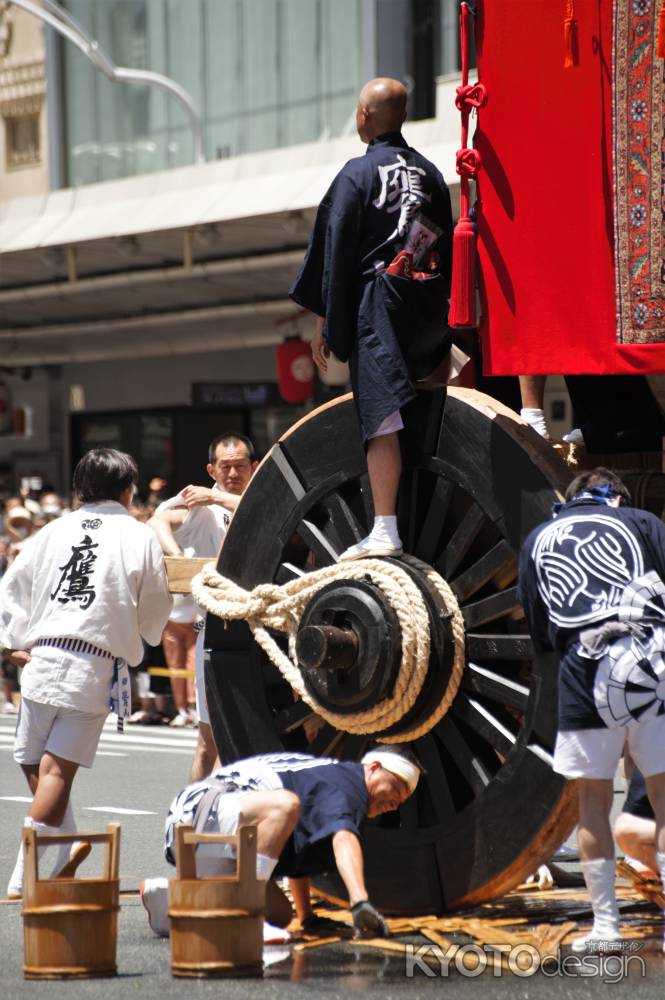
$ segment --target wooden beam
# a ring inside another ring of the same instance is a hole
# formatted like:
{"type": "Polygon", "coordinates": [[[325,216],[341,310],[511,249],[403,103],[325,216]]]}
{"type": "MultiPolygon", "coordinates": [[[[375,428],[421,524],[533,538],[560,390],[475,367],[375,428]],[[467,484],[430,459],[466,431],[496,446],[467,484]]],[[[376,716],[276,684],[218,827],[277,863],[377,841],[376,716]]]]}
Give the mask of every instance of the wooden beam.
{"type": "Polygon", "coordinates": [[[207,563],[212,561],[208,558],[194,558],[165,556],[165,564],[168,578],[169,592],[176,594],[191,594],[191,579],[200,572],[207,563]]]}

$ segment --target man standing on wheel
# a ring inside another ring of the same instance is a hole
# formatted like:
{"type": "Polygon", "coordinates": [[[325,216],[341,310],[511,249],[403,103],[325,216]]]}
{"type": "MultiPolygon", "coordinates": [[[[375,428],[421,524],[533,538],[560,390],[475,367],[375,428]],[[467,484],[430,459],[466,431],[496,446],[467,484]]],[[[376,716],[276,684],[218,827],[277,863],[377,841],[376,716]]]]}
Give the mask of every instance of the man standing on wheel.
{"type": "Polygon", "coordinates": [[[324,372],[331,351],[342,361],[348,360],[362,437],[367,447],[367,463],[375,517],[370,535],[341,554],[340,561],[380,555],[400,555],[402,545],[397,528],[396,501],[401,469],[401,456],[398,433],[404,427],[400,409],[417,396],[413,381],[428,375],[449,352],[451,341],[446,322],[450,286],[452,219],[449,192],[438,168],[405,142],[400,130],[406,118],[407,92],[398,80],[379,78],[366,83],[359,96],[355,120],[360,139],[369,145],[365,155],[347,161],[320,204],[305,261],[289,295],[316,317],[312,350],[315,363],[324,372]]]}

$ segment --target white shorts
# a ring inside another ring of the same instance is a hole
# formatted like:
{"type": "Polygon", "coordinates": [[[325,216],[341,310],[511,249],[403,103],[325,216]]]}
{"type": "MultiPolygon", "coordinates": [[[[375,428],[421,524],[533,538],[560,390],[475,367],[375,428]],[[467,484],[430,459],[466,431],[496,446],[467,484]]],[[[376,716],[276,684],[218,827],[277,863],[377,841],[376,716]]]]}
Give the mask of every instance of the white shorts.
{"type": "Polygon", "coordinates": [[[404,426],[400,411],[396,410],[383,420],[375,432],[371,435],[370,440],[374,438],[397,432],[401,430],[404,426]]]}
{"type": "Polygon", "coordinates": [[[108,710],[101,714],[84,712],[73,709],[44,704],[22,697],[17,724],[14,747],[14,758],[18,764],[34,765],[38,763],[45,752],[88,768],[92,766],[104,723],[108,715],[108,710]]]}
{"type": "Polygon", "coordinates": [[[205,629],[203,628],[198,632],[195,648],[195,678],[196,710],[199,722],[210,725],[210,721],[204,679],[204,639],[205,629]]]}
{"type": "MultiPolygon", "coordinates": [[[[236,849],[234,844],[199,844],[196,849],[196,862],[198,875],[216,877],[235,874],[236,865],[236,849]]],[[[235,835],[237,832],[243,801],[250,792],[227,792],[219,796],[216,808],[211,813],[202,832],[235,835]]]]}
{"type": "Polygon", "coordinates": [[[665,715],[613,729],[601,728],[558,732],[554,755],[554,771],[569,778],[613,779],[626,741],[636,765],[646,778],[665,771],[665,715]]]}

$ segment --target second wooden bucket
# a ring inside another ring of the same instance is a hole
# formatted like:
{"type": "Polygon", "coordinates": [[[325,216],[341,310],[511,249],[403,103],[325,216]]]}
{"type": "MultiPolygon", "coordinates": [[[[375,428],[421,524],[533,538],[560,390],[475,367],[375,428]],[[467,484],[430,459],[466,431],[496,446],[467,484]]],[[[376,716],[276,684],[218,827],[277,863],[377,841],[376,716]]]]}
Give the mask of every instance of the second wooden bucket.
{"type": "Polygon", "coordinates": [[[242,827],[237,835],[195,834],[190,827],[180,826],[176,828],[176,878],[169,883],[169,914],[171,926],[172,976],[204,978],[248,976],[262,976],[263,926],[265,910],[265,881],[256,877],[256,849],[257,835],[255,826],[242,827]],[[235,876],[198,878],[196,873],[195,846],[202,843],[231,843],[237,846],[237,870],[235,876]]]}

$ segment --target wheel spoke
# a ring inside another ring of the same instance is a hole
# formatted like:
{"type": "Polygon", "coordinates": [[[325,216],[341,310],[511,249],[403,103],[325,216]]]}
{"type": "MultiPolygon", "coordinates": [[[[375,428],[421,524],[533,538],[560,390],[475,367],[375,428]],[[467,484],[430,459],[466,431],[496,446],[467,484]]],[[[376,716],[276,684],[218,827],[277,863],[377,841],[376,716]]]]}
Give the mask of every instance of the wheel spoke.
{"type": "Polygon", "coordinates": [[[434,731],[436,737],[448,753],[464,779],[477,797],[491,781],[492,775],[485,765],[468,744],[451,717],[447,715],[439,722],[434,731]]]}
{"type": "Polygon", "coordinates": [[[437,549],[454,490],[454,484],[449,480],[437,475],[433,493],[414,548],[414,555],[422,560],[432,562],[437,549]]]}
{"type": "Polygon", "coordinates": [[[466,605],[461,609],[467,628],[471,629],[498,619],[521,608],[517,595],[517,587],[513,586],[503,591],[484,598],[479,601],[466,605]]]}
{"type": "Polygon", "coordinates": [[[502,539],[468,569],[458,577],[449,582],[459,601],[463,600],[477,592],[489,581],[499,573],[506,574],[516,572],[516,562],[514,550],[506,540],[502,539]]]}
{"type": "Polygon", "coordinates": [[[335,562],[339,553],[331,544],[320,529],[312,522],[303,518],[298,525],[298,534],[302,541],[314,552],[317,561],[317,565],[322,566],[329,565],[335,562]]]}
{"type": "Polygon", "coordinates": [[[446,774],[438,747],[434,738],[429,734],[417,741],[416,748],[418,757],[426,772],[425,781],[434,809],[438,821],[450,818],[456,811],[455,806],[449,785],[449,780],[446,774]]]}
{"type": "Polygon", "coordinates": [[[418,469],[411,469],[409,475],[403,475],[400,484],[397,508],[398,514],[398,522],[400,534],[405,547],[408,552],[413,552],[414,548],[418,513],[417,505],[418,497],[419,473],[418,469]]]}
{"type": "Polygon", "coordinates": [[[289,562],[282,562],[279,567],[275,579],[277,584],[281,585],[290,581],[301,577],[305,575],[305,570],[302,569],[289,562]]]}
{"type": "Polygon", "coordinates": [[[436,561],[435,568],[445,579],[450,580],[454,575],[464,557],[486,523],[487,519],[483,511],[478,505],[474,504],[468,510],[455,530],[440,558],[436,561]]]}
{"type": "Polygon", "coordinates": [[[331,724],[325,723],[307,748],[307,752],[315,756],[326,756],[333,753],[337,745],[342,739],[344,734],[336,729],[331,724]]]}
{"type": "Polygon", "coordinates": [[[467,657],[475,659],[530,660],[534,655],[533,643],[528,635],[479,634],[467,633],[466,640],[467,657]]]}
{"type": "Polygon", "coordinates": [[[498,719],[475,699],[469,697],[460,691],[455,699],[451,710],[456,717],[462,720],[504,757],[511,751],[516,741],[515,735],[498,719]]]}
{"type": "Polygon", "coordinates": [[[311,708],[302,699],[285,708],[276,713],[274,720],[276,729],[280,735],[292,732],[314,716],[315,714],[311,708]]]}
{"type": "Polygon", "coordinates": [[[327,512],[341,547],[340,551],[358,542],[362,537],[362,529],[347,502],[337,491],[323,498],[321,504],[327,512]]]}
{"type": "Polygon", "coordinates": [[[516,709],[522,713],[526,711],[530,693],[528,687],[474,663],[468,662],[462,681],[462,689],[468,693],[484,696],[502,705],[516,709]]]}

